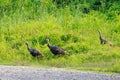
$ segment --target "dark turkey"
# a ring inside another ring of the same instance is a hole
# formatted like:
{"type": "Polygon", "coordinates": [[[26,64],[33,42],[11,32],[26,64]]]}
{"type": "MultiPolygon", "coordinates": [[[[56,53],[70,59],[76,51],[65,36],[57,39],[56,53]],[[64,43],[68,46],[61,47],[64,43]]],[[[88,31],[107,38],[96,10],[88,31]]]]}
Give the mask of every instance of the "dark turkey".
{"type": "Polygon", "coordinates": [[[100,40],[101,45],[102,44],[106,44],[107,43],[111,46],[113,46],[113,43],[108,41],[102,37],[100,30],[98,30],[99,35],[100,37],[99,36],[100,40]]]}
{"type": "Polygon", "coordinates": [[[102,37],[100,30],[98,30],[100,41],[101,44],[106,44],[107,42],[107,40],[102,37]]]}
{"type": "Polygon", "coordinates": [[[28,43],[29,42],[24,43],[26,44],[28,50],[33,57],[43,56],[42,57],[44,56],[39,50],[35,49],[30,49],[28,43]]]}
{"type": "Polygon", "coordinates": [[[47,45],[52,53],[55,55],[64,55],[68,54],[68,52],[61,48],[57,46],[54,46],[49,43],[49,39],[46,39],[47,45]]]}

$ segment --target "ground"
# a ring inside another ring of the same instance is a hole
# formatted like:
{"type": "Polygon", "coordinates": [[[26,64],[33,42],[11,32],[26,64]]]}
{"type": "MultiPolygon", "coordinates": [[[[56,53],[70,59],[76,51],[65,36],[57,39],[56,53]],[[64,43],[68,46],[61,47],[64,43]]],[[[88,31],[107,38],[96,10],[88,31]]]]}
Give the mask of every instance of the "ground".
{"type": "Polygon", "coordinates": [[[0,68],[0,80],[120,80],[120,74],[108,74],[96,72],[92,72],[86,71],[88,72],[83,71],[71,70],[62,69],[54,68],[37,68],[33,67],[17,66],[7,66],[1,65],[0,68]]]}

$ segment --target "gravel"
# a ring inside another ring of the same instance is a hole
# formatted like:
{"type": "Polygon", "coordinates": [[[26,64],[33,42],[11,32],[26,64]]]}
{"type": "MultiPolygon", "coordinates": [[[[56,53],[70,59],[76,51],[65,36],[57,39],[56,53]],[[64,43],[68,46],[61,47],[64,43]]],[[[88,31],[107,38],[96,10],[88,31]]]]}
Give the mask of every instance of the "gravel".
{"type": "Polygon", "coordinates": [[[86,71],[88,72],[73,70],[68,70],[56,68],[35,68],[31,67],[19,66],[8,66],[0,65],[0,80],[120,80],[120,74],[110,74],[100,73],[94,72],[90,72],[86,71]]]}

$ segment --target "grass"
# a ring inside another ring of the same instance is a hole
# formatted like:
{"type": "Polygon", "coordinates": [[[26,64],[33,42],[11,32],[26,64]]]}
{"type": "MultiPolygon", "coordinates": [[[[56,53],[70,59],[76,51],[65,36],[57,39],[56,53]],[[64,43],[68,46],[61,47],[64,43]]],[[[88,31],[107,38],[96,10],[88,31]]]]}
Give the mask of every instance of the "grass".
{"type": "Polygon", "coordinates": [[[120,26],[120,17],[119,15],[114,18],[115,19],[109,20],[108,19],[108,15],[106,14],[100,13],[97,11],[92,11],[88,14],[84,14],[81,12],[75,11],[71,11],[69,7],[64,8],[60,9],[55,9],[55,13],[54,11],[50,13],[45,11],[36,17],[36,15],[30,15],[30,17],[29,17],[28,13],[29,11],[25,13],[21,13],[15,12],[12,16],[12,14],[3,16],[0,21],[0,45],[1,43],[0,50],[0,64],[9,65],[17,65],[32,66],[30,65],[55,67],[64,68],[69,68],[81,70],[103,71],[106,72],[120,72],[120,47],[119,49],[120,41],[120,30],[119,32],[120,26]],[[59,46],[63,48],[71,54],[68,56],[55,56],[51,53],[46,44],[45,39],[49,38],[51,44],[59,46]],[[40,50],[45,56],[44,58],[40,58],[37,60],[30,55],[26,48],[25,42],[28,41],[30,45],[31,48],[36,48],[40,50]],[[97,31],[97,30],[101,30],[102,33],[104,37],[105,38],[110,41],[114,44],[114,47],[110,47],[108,44],[104,45],[100,45],[99,38],[97,31]],[[34,18],[29,18],[32,16],[33,17],[34,16],[34,18]]]}

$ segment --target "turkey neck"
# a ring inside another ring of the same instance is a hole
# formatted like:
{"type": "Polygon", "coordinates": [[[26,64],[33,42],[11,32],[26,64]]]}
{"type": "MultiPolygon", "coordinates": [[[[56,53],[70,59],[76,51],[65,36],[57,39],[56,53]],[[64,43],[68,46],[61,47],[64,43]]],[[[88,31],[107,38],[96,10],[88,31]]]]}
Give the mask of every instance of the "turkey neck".
{"type": "Polygon", "coordinates": [[[101,40],[102,38],[102,36],[100,31],[98,31],[100,38],[101,40]]]}
{"type": "Polygon", "coordinates": [[[27,43],[27,49],[30,51],[29,45],[27,43]]]}
{"type": "Polygon", "coordinates": [[[51,46],[52,45],[48,42],[47,41],[47,45],[50,49],[51,46]]]}

